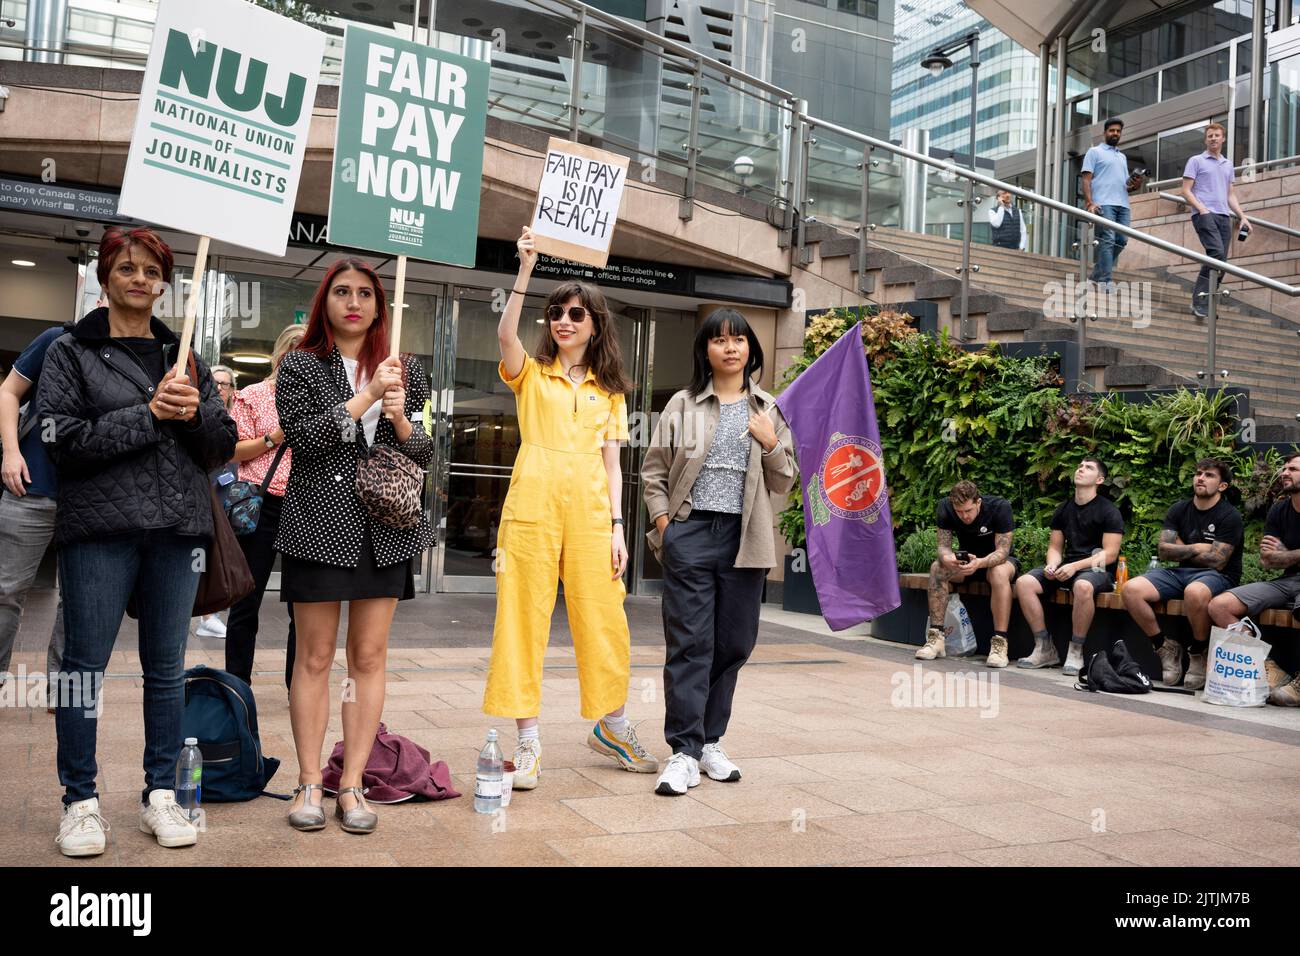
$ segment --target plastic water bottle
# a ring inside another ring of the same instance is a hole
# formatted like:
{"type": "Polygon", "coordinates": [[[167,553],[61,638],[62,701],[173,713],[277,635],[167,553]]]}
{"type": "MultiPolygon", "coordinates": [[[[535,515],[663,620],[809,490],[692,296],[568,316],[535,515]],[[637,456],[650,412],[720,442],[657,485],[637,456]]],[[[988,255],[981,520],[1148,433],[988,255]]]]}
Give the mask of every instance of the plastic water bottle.
{"type": "Polygon", "coordinates": [[[1160,564],[1156,556],[1153,555],[1150,560],[1149,564],[1146,569],[1148,573],[1155,571],[1160,570],[1160,564]]]}
{"type": "Polygon", "coordinates": [[[478,758],[474,802],[474,811],[480,813],[493,813],[501,807],[503,783],[503,755],[498,743],[498,735],[496,729],[490,729],[487,734],[486,744],[478,758]]]}
{"type": "Polygon", "coordinates": [[[176,802],[192,820],[201,803],[202,755],[197,745],[198,741],[193,736],[185,739],[184,746],[180,752],[176,768],[175,789],[176,802]]]}

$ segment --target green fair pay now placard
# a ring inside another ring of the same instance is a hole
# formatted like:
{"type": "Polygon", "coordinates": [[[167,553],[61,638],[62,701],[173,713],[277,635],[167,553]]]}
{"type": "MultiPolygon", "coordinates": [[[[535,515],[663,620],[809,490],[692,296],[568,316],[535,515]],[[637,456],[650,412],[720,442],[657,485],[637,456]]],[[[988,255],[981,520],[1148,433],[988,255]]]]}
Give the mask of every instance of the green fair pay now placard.
{"type": "Polygon", "coordinates": [[[350,25],[346,29],[329,214],[329,241],[334,244],[472,267],[475,259],[485,134],[489,67],[487,63],[350,25]]]}

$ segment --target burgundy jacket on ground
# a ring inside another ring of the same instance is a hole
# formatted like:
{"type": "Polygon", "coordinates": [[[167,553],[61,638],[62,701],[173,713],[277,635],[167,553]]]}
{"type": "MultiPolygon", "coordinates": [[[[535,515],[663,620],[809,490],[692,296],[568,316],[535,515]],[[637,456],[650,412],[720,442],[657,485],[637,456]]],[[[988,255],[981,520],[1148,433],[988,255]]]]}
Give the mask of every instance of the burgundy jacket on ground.
{"type": "MultiPolygon", "coordinates": [[[[413,799],[418,801],[447,799],[461,796],[452,786],[450,770],[445,762],[430,763],[430,753],[409,739],[389,732],[381,722],[363,776],[362,785],[366,790],[366,800],[375,803],[395,803],[413,799]]],[[[324,788],[330,792],[338,791],[343,765],[344,744],[340,740],[322,771],[324,788]]]]}

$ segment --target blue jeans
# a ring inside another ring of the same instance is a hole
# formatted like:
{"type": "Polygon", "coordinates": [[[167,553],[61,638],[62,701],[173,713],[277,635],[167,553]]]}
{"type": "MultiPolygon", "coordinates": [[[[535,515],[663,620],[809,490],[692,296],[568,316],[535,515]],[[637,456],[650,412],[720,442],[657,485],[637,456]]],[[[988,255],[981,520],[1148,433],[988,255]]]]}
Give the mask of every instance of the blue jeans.
{"type": "MultiPolygon", "coordinates": [[[[1108,228],[1096,226],[1096,236],[1098,243],[1096,249],[1096,260],[1091,278],[1096,282],[1108,282],[1112,280],[1112,272],[1116,265],[1120,254],[1127,243],[1127,237],[1108,228]]],[[[1102,205],[1100,209],[1100,215],[1113,222],[1127,226],[1131,221],[1131,212],[1129,207],[1124,205],[1102,205]]]]}
{"type": "Polygon", "coordinates": [[[59,556],[60,577],[65,600],[66,643],[56,712],[57,764],[65,805],[96,796],[96,745],[100,687],[130,598],[134,594],[139,615],[139,652],[144,680],[145,786],[142,803],[154,789],[173,789],[175,765],[181,746],[184,653],[200,572],[197,557],[206,547],[206,539],[162,530],[119,535],[61,545],[59,556]]]}

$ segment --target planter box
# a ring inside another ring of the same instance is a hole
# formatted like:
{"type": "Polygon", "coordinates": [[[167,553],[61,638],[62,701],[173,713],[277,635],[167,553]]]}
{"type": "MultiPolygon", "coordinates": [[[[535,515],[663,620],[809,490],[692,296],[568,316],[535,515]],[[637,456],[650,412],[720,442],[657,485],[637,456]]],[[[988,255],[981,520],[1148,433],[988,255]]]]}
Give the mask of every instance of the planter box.
{"type": "Polygon", "coordinates": [[[898,608],[872,621],[872,637],[904,644],[919,645],[924,644],[928,618],[927,593],[923,590],[902,587],[900,591],[902,602],[898,608]]]}
{"type": "Polygon", "coordinates": [[[805,570],[798,572],[792,571],[793,555],[786,555],[784,559],[784,575],[782,595],[783,610],[817,615],[821,616],[821,609],[810,569],[805,565],[805,570]]]}

